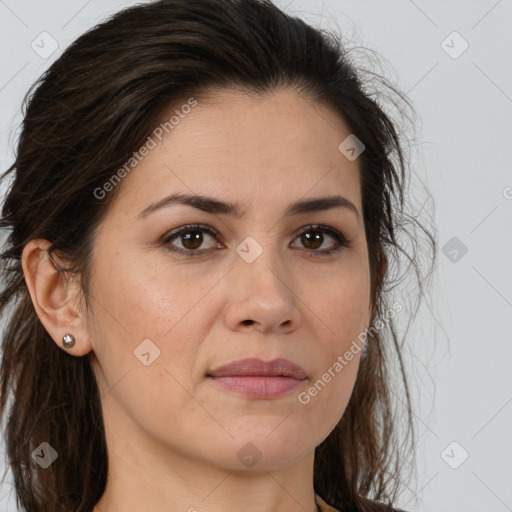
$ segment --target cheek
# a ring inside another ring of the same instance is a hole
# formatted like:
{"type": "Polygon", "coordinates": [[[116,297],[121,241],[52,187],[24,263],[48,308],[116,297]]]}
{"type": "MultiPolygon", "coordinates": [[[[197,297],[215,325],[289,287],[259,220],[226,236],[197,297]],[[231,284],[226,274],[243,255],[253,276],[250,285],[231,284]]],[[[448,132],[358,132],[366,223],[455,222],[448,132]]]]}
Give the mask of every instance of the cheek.
{"type": "Polygon", "coordinates": [[[370,288],[368,274],[364,266],[353,266],[342,269],[316,281],[316,285],[304,294],[307,298],[306,305],[317,317],[316,322],[323,327],[325,333],[322,337],[328,345],[334,347],[338,350],[343,348],[349,340],[361,333],[366,327],[369,320],[370,304],[370,288]]]}
{"type": "MultiPolygon", "coordinates": [[[[126,371],[139,370],[145,367],[137,357],[150,352],[146,359],[155,360],[147,369],[159,366],[167,368],[183,382],[190,380],[191,368],[201,341],[206,336],[210,327],[209,322],[217,316],[208,313],[209,298],[207,293],[217,280],[214,276],[201,274],[195,278],[180,271],[179,267],[162,264],[148,264],[142,257],[132,258],[114,252],[108,256],[103,256],[96,267],[91,285],[92,305],[95,321],[91,329],[91,336],[94,350],[110,385],[126,371]]],[[[140,376],[142,380],[152,371],[140,376]]],[[[163,379],[170,376],[164,372],[163,379]]],[[[133,373],[132,380],[137,376],[133,373]]]]}
{"type": "Polygon", "coordinates": [[[116,253],[104,255],[96,266],[93,293],[101,303],[97,309],[107,322],[128,334],[133,341],[142,337],[147,337],[150,333],[161,338],[190,310],[189,302],[200,292],[200,284],[184,280],[179,270],[172,272],[170,266],[156,265],[139,253],[126,251],[126,256],[116,253]]]}
{"type": "Polygon", "coordinates": [[[194,305],[200,310],[197,297],[204,295],[197,289],[185,286],[180,277],[167,275],[153,267],[118,257],[114,265],[112,259],[105,258],[98,267],[91,287],[92,303],[95,320],[91,333],[93,348],[101,367],[98,382],[111,414],[128,414],[133,421],[138,422],[145,418],[160,425],[167,425],[175,410],[192,412],[194,405],[190,403],[190,394],[186,392],[193,386],[193,365],[203,330],[196,316],[194,305]]]}
{"type": "Polygon", "coordinates": [[[362,342],[360,335],[365,329],[369,320],[369,281],[364,267],[356,267],[350,274],[341,272],[325,282],[319,281],[314,295],[310,293],[307,303],[309,309],[314,313],[311,317],[315,325],[315,350],[318,362],[318,371],[309,386],[299,398],[299,402],[310,408],[320,424],[329,425],[331,429],[338,423],[346,408],[356,380],[359,367],[362,342]]]}

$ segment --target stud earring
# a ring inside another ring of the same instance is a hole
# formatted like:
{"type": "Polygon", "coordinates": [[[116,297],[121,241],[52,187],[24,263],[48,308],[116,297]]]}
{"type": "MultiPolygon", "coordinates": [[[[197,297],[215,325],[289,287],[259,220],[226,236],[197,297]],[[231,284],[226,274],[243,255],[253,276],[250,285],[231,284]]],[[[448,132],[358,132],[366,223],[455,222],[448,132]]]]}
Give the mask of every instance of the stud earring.
{"type": "Polygon", "coordinates": [[[71,348],[75,343],[75,339],[73,335],[69,334],[65,334],[63,337],[63,340],[62,345],[66,348],[71,348]]]}

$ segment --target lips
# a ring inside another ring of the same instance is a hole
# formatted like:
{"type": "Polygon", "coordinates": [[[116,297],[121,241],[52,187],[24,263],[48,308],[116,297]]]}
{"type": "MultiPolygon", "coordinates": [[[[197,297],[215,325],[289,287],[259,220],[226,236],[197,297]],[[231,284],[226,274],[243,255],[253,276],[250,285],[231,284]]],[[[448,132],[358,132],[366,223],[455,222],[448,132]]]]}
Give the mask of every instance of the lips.
{"type": "Polygon", "coordinates": [[[208,377],[227,377],[242,376],[279,377],[277,376],[290,377],[299,380],[303,380],[307,378],[306,373],[302,367],[286,359],[282,358],[275,359],[267,362],[257,358],[247,358],[233,361],[229,363],[211,370],[207,374],[208,377]]]}
{"type": "Polygon", "coordinates": [[[253,399],[261,399],[268,400],[286,396],[290,396],[291,392],[301,386],[307,378],[305,371],[298,365],[286,359],[281,358],[266,362],[257,358],[248,358],[234,361],[209,371],[206,376],[213,384],[229,392],[244,395],[253,399]]]}

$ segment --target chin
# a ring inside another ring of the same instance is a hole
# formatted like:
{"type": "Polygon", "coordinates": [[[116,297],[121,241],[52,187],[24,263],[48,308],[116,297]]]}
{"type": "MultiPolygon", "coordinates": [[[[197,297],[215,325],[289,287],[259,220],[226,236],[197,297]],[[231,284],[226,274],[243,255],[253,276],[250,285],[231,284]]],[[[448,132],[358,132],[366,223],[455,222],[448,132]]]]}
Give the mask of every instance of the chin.
{"type": "Polygon", "coordinates": [[[253,470],[269,471],[282,469],[291,466],[310,452],[314,452],[314,446],[309,450],[303,436],[298,432],[294,435],[284,429],[278,435],[277,430],[283,426],[275,428],[280,423],[275,423],[271,429],[258,430],[252,428],[252,435],[246,431],[239,437],[233,432],[235,436],[224,454],[234,450],[234,464],[232,459],[228,461],[230,469],[253,470]]]}

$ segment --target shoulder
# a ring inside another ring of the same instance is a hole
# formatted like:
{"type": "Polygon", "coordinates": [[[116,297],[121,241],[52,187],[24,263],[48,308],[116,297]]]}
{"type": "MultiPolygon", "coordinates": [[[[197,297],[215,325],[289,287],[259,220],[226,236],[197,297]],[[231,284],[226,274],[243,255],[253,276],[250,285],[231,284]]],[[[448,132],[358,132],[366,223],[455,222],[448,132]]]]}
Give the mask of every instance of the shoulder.
{"type": "MultiPolygon", "coordinates": [[[[394,508],[388,505],[379,502],[373,501],[367,498],[361,498],[364,504],[366,509],[372,512],[408,512],[401,509],[394,508]]],[[[340,512],[339,510],[326,503],[317,493],[316,495],[316,501],[320,508],[321,512],[340,512]]]]}
{"type": "Polygon", "coordinates": [[[329,505],[317,494],[315,494],[316,503],[321,511],[322,512],[339,512],[338,510],[329,505]]]}
{"type": "Polygon", "coordinates": [[[363,498],[363,501],[367,508],[373,512],[408,512],[402,509],[394,508],[392,506],[379,502],[371,500],[367,498],[363,498]]]}
{"type": "Polygon", "coordinates": [[[406,510],[391,507],[391,506],[381,503],[373,501],[369,501],[370,506],[373,508],[369,509],[373,512],[408,512],[406,510]]]}

